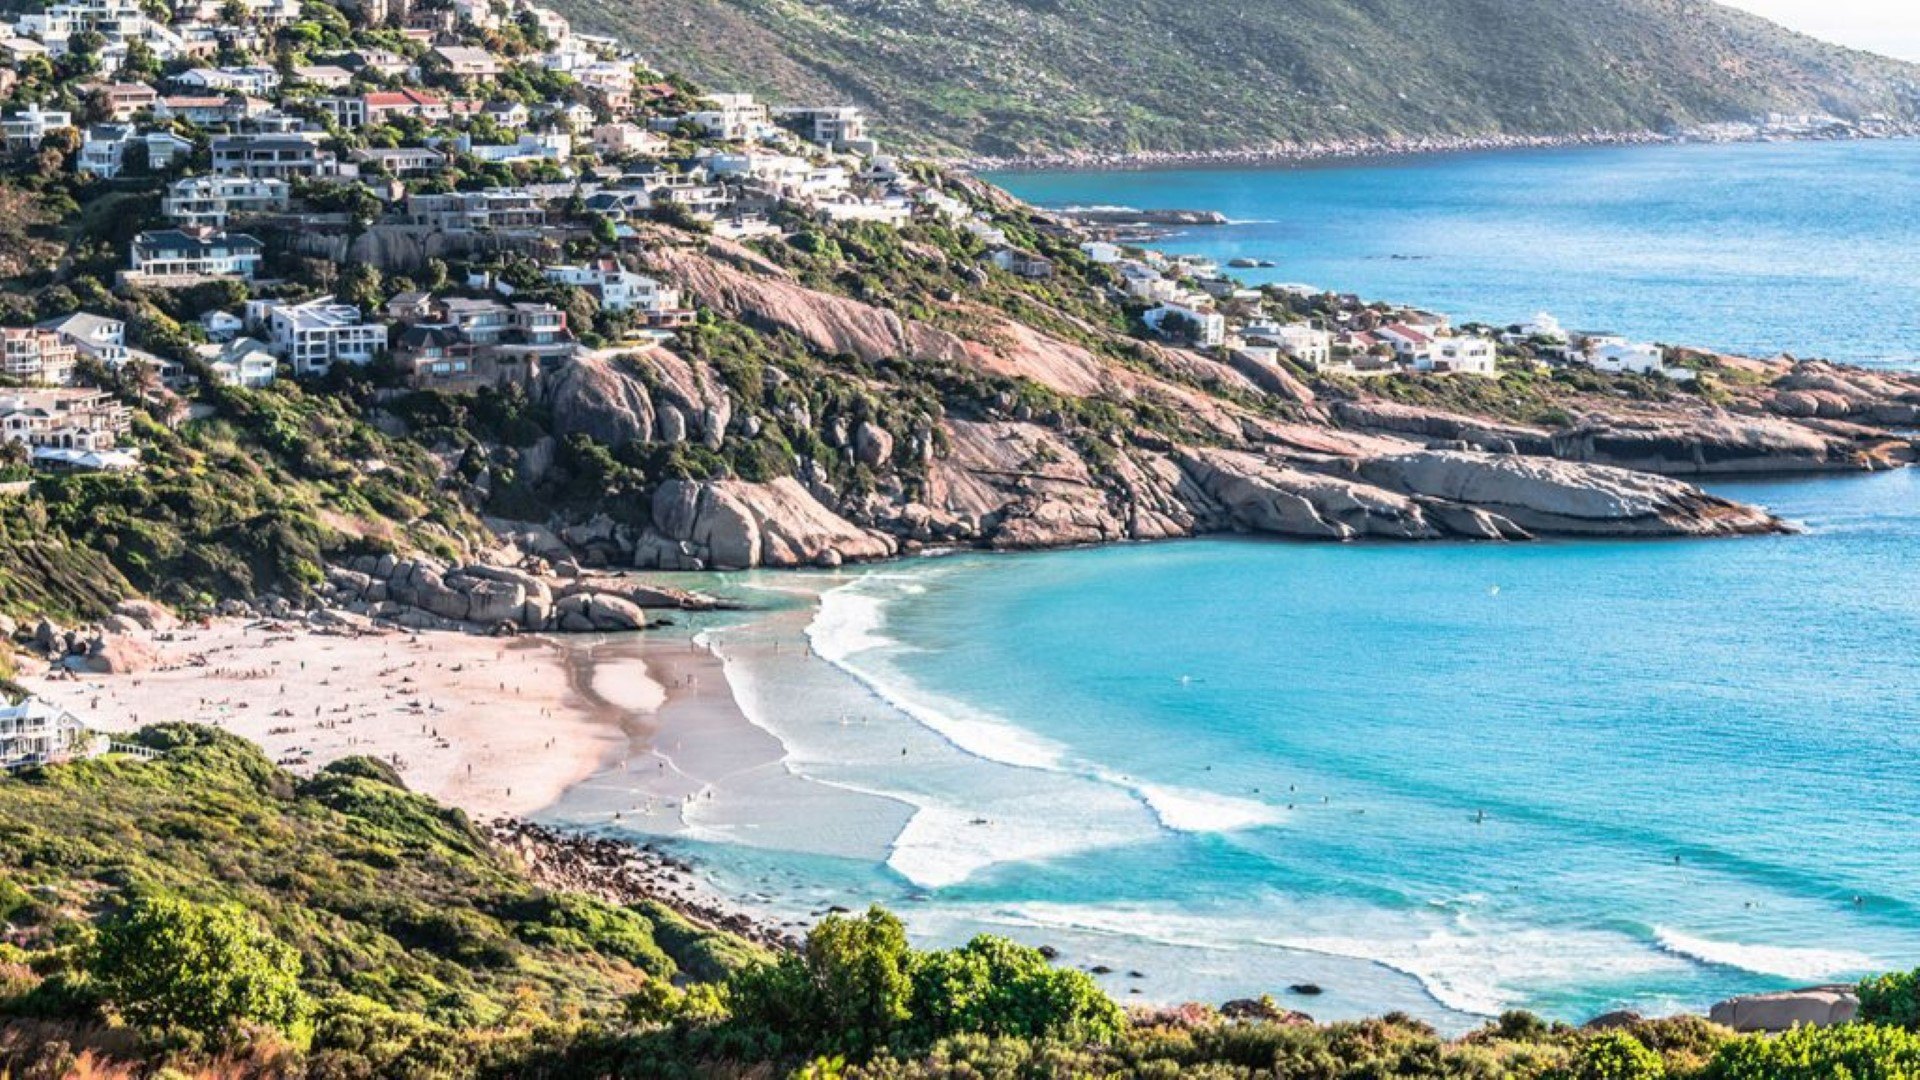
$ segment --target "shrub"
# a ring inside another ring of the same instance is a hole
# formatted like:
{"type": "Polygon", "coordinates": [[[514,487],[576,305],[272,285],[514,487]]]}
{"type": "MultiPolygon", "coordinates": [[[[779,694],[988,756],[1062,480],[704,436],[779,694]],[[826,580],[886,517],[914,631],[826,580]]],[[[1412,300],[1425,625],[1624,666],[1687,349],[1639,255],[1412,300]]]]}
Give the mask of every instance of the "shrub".
{"type": "Polygon", "coordinates": [[[216,1035],[252,1023],[291,1032],[303,1023],[309,1006],[298,985],[299,954],[263,932],[239,907],[209,907],[162,895],[139,900],[122,917],[104,926],[88,968],[104,998],[134,1022],[216,1035]]]}
{"type": "Polygon", "coordinates": [[[1615,1031],[1595,1035],[1577,1051],[1566,1073],[1568,1080],[1660,1080],[1667,1075],[1662,1057],[1628,1034],[1615,1031]]]}
{"type": "Polygon", "coordinates": [[[1746,1037],[1724,1045],[1707,1072],[1708,1080],[1913,1080],[1920,1075],[1920,1037],[1903,1029],[1874,1024],[1854,1024],[1825,1028],[1801,1028],[1777,1037],[1746,1037]]]}
{"type": "Polygon", "coordinates": [[[1859,986],[1859,1019],[1864,1022],[1892,1025],[1910,1030],[1920,1030],[1920,968],[1913,971],[1891,973],[1863,981],[1859,986]]]}

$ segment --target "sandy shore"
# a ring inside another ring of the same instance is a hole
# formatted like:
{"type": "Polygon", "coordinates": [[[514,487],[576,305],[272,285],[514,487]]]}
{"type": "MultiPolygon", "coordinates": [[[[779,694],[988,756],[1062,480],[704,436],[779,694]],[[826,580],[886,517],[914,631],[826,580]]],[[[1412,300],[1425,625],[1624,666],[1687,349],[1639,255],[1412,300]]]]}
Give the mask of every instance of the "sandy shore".
{"type": "Polygon", "coordinates": [[[205,628],[150,635],[162,659],[158,668],[131,675],[27,675],[20,680],[31,691],[72,711],[97,729],[126,732],[156,721],[189,721],[213,725],[256,742],[276,761],[303,773],[345,756],[370,755],[396,763],[411,787],[481,818],[535,815],[582,781],[632,754],[634,737],[644,737],[649,718],[666,700],[666,689],[649,674],[648,652],[688,647],[631,637],[497,639],[451,633],[390,633],[357,637],[323,635],[266,623],[224,620],[205,628]]]}

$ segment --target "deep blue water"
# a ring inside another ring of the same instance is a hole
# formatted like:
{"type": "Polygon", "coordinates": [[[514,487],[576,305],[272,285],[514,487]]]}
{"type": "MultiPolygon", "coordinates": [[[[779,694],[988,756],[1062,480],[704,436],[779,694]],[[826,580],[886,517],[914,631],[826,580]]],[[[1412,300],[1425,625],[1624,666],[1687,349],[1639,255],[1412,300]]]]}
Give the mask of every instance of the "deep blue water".
{"type": "Polygon", "coordinates": [[[1648,339],[1761,355],[1783,352],[1857,362],[1908,364],[1920,358],[1920,212],[1920,141],[1631,147],[1449,155],[1360,164],[1139,172],[994,174],[988,177],[1040,206],[1103,205],[1219,210],[1239,224],[1192,230],[1155,245],[1171,252],[1272,259],[1277,269],[1236,271],[1248,280],[1299,283],[1442,310],[1457,317],[1507,324],[1549,310],[1571,328],[1610,329],[1648,339]]]}

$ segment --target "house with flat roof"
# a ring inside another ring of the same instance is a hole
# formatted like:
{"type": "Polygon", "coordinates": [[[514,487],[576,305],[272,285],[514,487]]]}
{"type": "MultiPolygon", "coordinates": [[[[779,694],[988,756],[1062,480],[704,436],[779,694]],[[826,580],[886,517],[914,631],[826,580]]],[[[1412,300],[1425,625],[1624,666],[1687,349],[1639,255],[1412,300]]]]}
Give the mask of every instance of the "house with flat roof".
{"type": "Polygon", "coordinates": [[[144,231],[133,240],[130,255],[130,269],[121,276],[130,283],[192,283],[197,279],[228,277],[252,280],[262,263],[264,251],[261,241],[249,235],[202,227],[144,231]]]}
{"type": "Polygon", "coordinates": [[[382,323],[365,321],[359,307],[337,302],[329,295],[302,303],[290,304],[267,300],[248,301],[246,322],[267,334],[266,341],[276,354],[290,364],[296,376],[324,375],[335,363],[366,365],[388,349],[388,327],[382,323]]]}

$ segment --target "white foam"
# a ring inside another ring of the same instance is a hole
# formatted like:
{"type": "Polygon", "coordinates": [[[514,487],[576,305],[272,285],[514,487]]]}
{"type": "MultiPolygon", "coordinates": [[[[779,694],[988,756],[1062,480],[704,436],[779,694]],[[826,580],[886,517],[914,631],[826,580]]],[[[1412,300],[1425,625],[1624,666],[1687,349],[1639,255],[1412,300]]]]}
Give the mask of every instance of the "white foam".
{"type": "Polygon", "coordinates": [[[1262,944],[1371,962],[1417,979],[1434,1000],[1453,1011],[1492,1017],[1530,998],[1529,987],[1556,986],[1614,978],[1627,979],[1685,967],[1675,958],[1656,952],[1620,933],[1519,928],[1478,931],[1459,921],[1452,927],[1434,930],[1424,936],[1260,939],[1262,944]]]}
{"type": "Polygon", "coordinates": [[[1285,819],[1284,810],[1263,802],[1199,790],[1139,783],[1132,785],[1163,827],[1171,831],[1187,833],[1226,833],[1277,825],[1285,819]]]}
{"type": "Polygon", "coordinates": [[[1723,942],[1686,934],[1669,928],[1654,927],[1654,936],[1660,948],[1673,955],[1697,962],[1797,980],[1816,980],[1846,977],[1880,969],[1883,965],[1867,955],[1854,951],[1723,942]]]}
{"type": "Polygon", "coordinates": [[[853,659],[876,650],[893,647],[898,643],[881,632],[885,624],[885,607],[890,598],[875,592],[872,577],[822,593],[818,612],[806,630],[816,654],[850,674],[880,698],[965,753],[984,760],[1020,768],[1062,772],[1065,748],[988,712],[922,689],[903,677],[884,677],[853,659]]]}
{"type": "Polygon", "coordinates": [[[1104,797],[1100,790],[1074,787],[1045,794],[995,802],[996,818],[984,819],[976,811],[941,802],[923,802],[892,845],[887,861],[892,869],[920,888],[934,889],[958,885],[990,868],[1001,864],[1042,862],[1094,849],[1138,842],[1149,825],[1141,818],[1127,816],[1128,801],[1116,796],[1104,797]]]}

